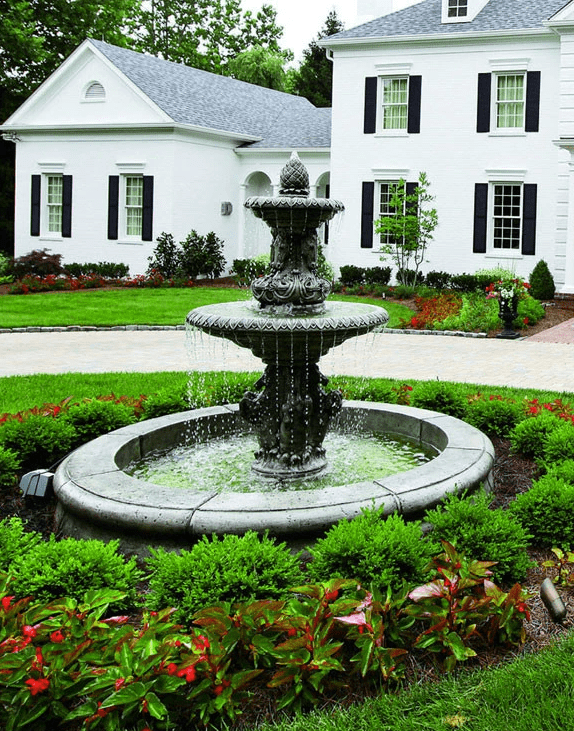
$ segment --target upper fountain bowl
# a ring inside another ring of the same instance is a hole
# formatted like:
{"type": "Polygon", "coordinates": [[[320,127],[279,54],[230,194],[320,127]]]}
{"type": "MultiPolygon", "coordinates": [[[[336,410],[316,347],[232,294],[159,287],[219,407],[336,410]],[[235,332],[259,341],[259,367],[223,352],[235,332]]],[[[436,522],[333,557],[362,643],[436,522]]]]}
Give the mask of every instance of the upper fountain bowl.
{"type": "Polygon", "coordinates": [[[330,220],[339,212],[344,211],[344,205],[339,201],[326,198],[309,198],[310,188],[308,172],[296,153],[293,153],[290,159],[281,171],[279,196],[257,196],[248,198],[245,203],[245,207],[251,210],[256,217],[261,218],[271,229],[284,229],[294,233],[301,233],[305,231],[314,231],[321,225],[330,220]]]}

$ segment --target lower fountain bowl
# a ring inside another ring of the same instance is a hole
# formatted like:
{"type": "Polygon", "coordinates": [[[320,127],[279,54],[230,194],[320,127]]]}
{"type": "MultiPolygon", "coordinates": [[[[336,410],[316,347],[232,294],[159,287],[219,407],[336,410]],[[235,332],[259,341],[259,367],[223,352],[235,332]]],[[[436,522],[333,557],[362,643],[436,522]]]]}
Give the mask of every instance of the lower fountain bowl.
{"type": "Polygon", "coordinates": [[[236,405],[200,409],[144,421],[109,433],[79,448],[64,460],[55,473],[54,488],[58,503],[56,516],[59,532],[81,538],[120,539],[121,550],[146,554],[149,545],[170,548],[190,547],[203,534],[242,534],[250,530],[269,533],[293,543],[320,535],[341,519],[350,519],[360,514],[363,508],[383,507],[384,514],[399,512],[407,518],[419,518],[449,493],[476,489],[482,484],[489,491],[494,460],[494,447],[485,435],[473,427],[453,417],[423,409],[368,402],[346,402],[332,429],[348,429],[358,423],[363,431],[384,432],[408,437],[438,451],[438,456],[424,465],[386,477],[340,486],[297,492],[220,493],[216,484],[208,491],[181,490],[158,485],[130,476],[124,471],[129,464],[154,452],[182,444],[193,444],[193,439],[217,438],[245,428],[236,405]]]}

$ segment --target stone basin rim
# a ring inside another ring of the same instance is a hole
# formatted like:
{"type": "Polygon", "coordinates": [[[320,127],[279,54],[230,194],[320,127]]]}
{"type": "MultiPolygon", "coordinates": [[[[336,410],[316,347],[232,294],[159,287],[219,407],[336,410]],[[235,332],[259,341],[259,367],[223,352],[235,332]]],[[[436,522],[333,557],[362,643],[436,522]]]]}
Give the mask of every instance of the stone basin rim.
{"type": "Polygon", "coordinates": [[[138,550],[150,545],[189,546],[202,535],[264,531],[282,538],[319,534],[340,520],[355,517],[365,508],[382,506],[384,515],[399,511],[407,518],[417,517],[441,501],[448,493],[476,489],[481,483],[489,490],[495,451],[489,439],[475,428],[455,418],[423,409],[367,402],[346,402],[339,420],[353,419],[358,411],[376,428],[417,438],[442,450],[439,456],[422,466],[384,478],[304,492],[252,493],[246,494],[190,491],[156,485],[131,477],[121,469],[122,462],[145,456],[146,444],[159,448],[163,436],[170,439],[192,421],[207,420],[226,429],[235,424],[243,426],[236,405],[199,409],[144,421],[109,433],[81,447],[66,458],[56,471],[54,488],[58,502],[58,523],[63,532],[79,537],[120,538],[120,543],[138,550]]]}
{"type": "Polygon", "coordinates": [[[369,331],[376,327],[386,325],[390,316],[383,308],[373,305],[355,303],[354,314],[337,314],[330,309],[323,312],[312,313],[305,317],[301,317],[299,311],[292,317],[277,315],[272,311],[258,310],[248,311],[247,302],[241,300],[236,302],[224,303],[201,306],[189,312],[185,320],[191,327],[236,330],[255,332],[275,331],[312,332],[327,332],[368,328],[369,331]]]}

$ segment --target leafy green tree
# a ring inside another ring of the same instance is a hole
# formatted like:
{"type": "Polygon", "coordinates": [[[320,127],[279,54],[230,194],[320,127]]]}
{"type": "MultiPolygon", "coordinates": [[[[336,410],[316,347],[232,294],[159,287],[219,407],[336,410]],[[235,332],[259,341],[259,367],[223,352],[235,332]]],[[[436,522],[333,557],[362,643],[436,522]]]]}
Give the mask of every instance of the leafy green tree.
{"type": "Polygon", "coordinates": [[[227,73],[237,79],[264,87],[281,91],[287,91],[287,75],[284,67],[287,61],[285,55],[260,46],[257,46],[243,52],[228,62],[227,67],[227,73]]]}
{"type": "Polygon", "coordinates": [[[391,186],[389,207],[396,212],[392,216],[384,215],[374,223],[377,233],[390,234],[387,242],[381,246],[382,259],[390,257],[398,267],[398,277],[402,284],[415,286],[421,264],[424,262],[427,248],[433,237],[433,232],[438,224],[437,210],[426,207],[434,198],[428,191],[430,185],[425,172],[420,172],[418,184],[412,193],[408,193],[405,181],[401,179],[396,185],[391,186]]]}
{"type": "Polygon", "coordinates": [[[141,0],[32,0],[0,0],[0,12],[2,19],[0,26],[0,88],[2,93],[0,114],[5,118],[21,100],[10,104],[4,95],[13,94],[25,98],[60,65],[69,54],[88,37],[105,40],[116,45],[125,46],[129,44],[130,20],[139,9],[141,0]]]}
{"type": "Polygon", "coordinates": [[[138,49],[168,60],[216,73],[224,73],[230,60],[253,47],[260,46],[275,52],[280,52],[278,43],[284,29],[276,24],[276,11],[271,5],[265,5],[255,14],[242,10],[240,0],[151,0],[143,5],[138,21],[137,40],[138,49]]]}
{"type": "Polygon", "coordinates": [[[317,41],[344,30],[344,26],[338,17],[335,10],[332,10],[327,17],[323,29],[319,32],[317,40],[311,41],[308,48],[303,51],[303,60],[293,79],[293,92],[306,98],[317,107],[330,107],[332,96],[332,78],[333,74],[332,63],[327,57],[325,49],[319,46],[317,41]]]}

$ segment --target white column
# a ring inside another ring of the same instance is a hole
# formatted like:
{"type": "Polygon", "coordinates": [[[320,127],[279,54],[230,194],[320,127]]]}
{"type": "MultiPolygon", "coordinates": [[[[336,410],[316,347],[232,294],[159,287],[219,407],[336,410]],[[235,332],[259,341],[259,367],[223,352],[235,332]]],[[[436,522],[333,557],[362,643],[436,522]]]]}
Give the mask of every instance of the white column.
{"type": "Polygon", "coordinates": [[[565,279],[564,284],[560,291],[564,293],[574,293],[574,146],[560,145],[564,148],[569,150],[571,156],[568,165],[568,212],[565,251],[565,279]]]}
{"type": "Polygon", "coordinates": [[[243,205],[247,197],[247,191],[248,185],[244,183],[240,185],[240,209],[238,212],[238,233],[237,256],[238,259],[245,258],[245,219],[246,215],[250,215],[243,205]]]}

